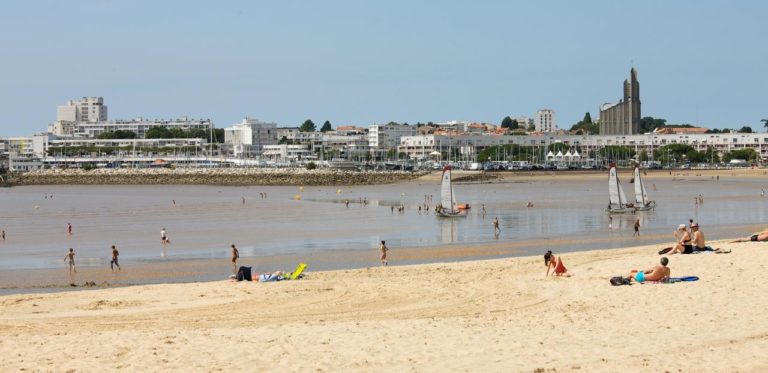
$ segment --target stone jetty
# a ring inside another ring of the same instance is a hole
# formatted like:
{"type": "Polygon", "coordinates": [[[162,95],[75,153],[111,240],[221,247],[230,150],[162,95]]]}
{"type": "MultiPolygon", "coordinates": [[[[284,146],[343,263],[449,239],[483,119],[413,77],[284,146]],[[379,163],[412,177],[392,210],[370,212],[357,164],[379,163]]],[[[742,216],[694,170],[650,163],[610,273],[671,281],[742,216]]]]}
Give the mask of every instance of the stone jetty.
{"type": "Polygon", "coordinates": [[[153,168],[149,169],[98,169],[90,170],[72,169],[42,170],[12,175],[11,185],[236,185],[365,185],[388,184],[415,179],[429,172],[381,171],[358,171],[323,169],[310,170],[293,168],[181,168],[177,169],[163,168],[153,168]]]}

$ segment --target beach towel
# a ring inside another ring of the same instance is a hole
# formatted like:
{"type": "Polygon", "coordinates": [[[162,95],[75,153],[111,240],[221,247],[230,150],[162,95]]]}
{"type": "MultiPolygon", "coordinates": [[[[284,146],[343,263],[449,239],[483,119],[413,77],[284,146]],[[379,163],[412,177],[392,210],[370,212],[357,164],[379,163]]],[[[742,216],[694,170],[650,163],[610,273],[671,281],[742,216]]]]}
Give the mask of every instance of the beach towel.
{"type": "Polygon", "coordinates": [[[240,266],[236,276],[236,280],[239,281],[252,281],[251,267],[240,266]]]}
{"type": "Polygon", "coordinates": [[[669,278],[666,283],[686,282],[691,282],[699,280],[699,277],[695,276],[688,276],[684,277],[669,278]]]}

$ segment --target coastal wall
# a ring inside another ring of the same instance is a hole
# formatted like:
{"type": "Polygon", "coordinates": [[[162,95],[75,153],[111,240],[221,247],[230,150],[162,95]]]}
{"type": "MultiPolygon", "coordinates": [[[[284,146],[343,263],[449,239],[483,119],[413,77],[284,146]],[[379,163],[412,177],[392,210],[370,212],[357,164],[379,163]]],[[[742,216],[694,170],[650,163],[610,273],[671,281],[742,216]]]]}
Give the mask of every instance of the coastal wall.
{"type": "Polygon", "coordinates": [[[201,185],[370,185],[395,183],[415,179],[427,174],[424,172],[327,170],[244,168],[164,169],[99,169],[87,171],[78,169],[66,170],[43,170],[13,175],[10,184],[16,186],[25,185],[201,185]]]}

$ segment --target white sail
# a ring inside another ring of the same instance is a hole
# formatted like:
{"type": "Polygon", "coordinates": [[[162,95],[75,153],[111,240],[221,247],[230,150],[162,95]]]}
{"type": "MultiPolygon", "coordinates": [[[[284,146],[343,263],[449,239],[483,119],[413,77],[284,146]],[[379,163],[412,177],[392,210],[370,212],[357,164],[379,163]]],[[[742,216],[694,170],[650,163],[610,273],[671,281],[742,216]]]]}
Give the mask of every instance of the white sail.
{"type": "Polygon", "coordinates": [[[616,179],[616,183],[618,188],[619,194],[619,198],[620,206],[623,207],[626,205],[627,201],[627,199],[622,187],[618,180],[618,176],[616,179]]]}
{"type": "Polygon", "coordinates": [[[451,176],[451,166],[445,166],[442,176],[441,193],[441,204],[443,209],[447,212],[451,214],[455,214],[455,197],[453,191],[451,176]]]}
{"type": "Polygon", "coordinates": [[[634,173],[634,188],[636,201],[637,205],[641,206],[645,206],[648,199],[644,185],[642,181],[639,168],[635,166],[634,173]]]}
{"type": "MultiPolygon", "coordinates": [[[[611,166],[609,170],[609,179],[608,181],[610,206],[613,208],[619,208],[623,207],[622,199],[621,201],[620,197],[620,187],[615,167],[611,166]]],[[[622,190],[621,194],[623,194],[622,190]]]]}

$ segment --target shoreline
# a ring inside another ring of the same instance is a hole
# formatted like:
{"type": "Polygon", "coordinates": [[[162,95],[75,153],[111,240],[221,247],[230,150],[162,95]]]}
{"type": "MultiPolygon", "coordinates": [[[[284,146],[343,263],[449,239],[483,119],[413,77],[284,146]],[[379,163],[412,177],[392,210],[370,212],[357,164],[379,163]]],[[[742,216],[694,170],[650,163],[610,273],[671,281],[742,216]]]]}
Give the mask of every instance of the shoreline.
{"type": "Polygon", "coordinates": [[[669,284],[651,284],[611,287],[608,278],[658,263],[658,256],[650,246],[561,254],[566,266],[576,275],[571,278],[545,277],[541,255],[502,259],[368,268],[319,272],[310,271],[303,280],[266,283],[218,281],[202,283],[147,285],[78,291],[0,296],[0,310],[4,316],[0,331],[4,336],[0,346],[8,370],[150,370],[179,371],[239,368],[287,370],[430,371],[468,370],[561,372],[608,371],[726,371],[757,372],[768,368],[762,356],[767,345],[768,326],[763,322],[768,284],[758,280],[768,256],[768,242],[731,244],[713,240],[714,245],[734,250],[731,254],[672,255],[669,261],[673,276],[700,276],[699,282],[669,284]],[[659,359],[675,346],[686,346],[671,358],[659,359]]]}

